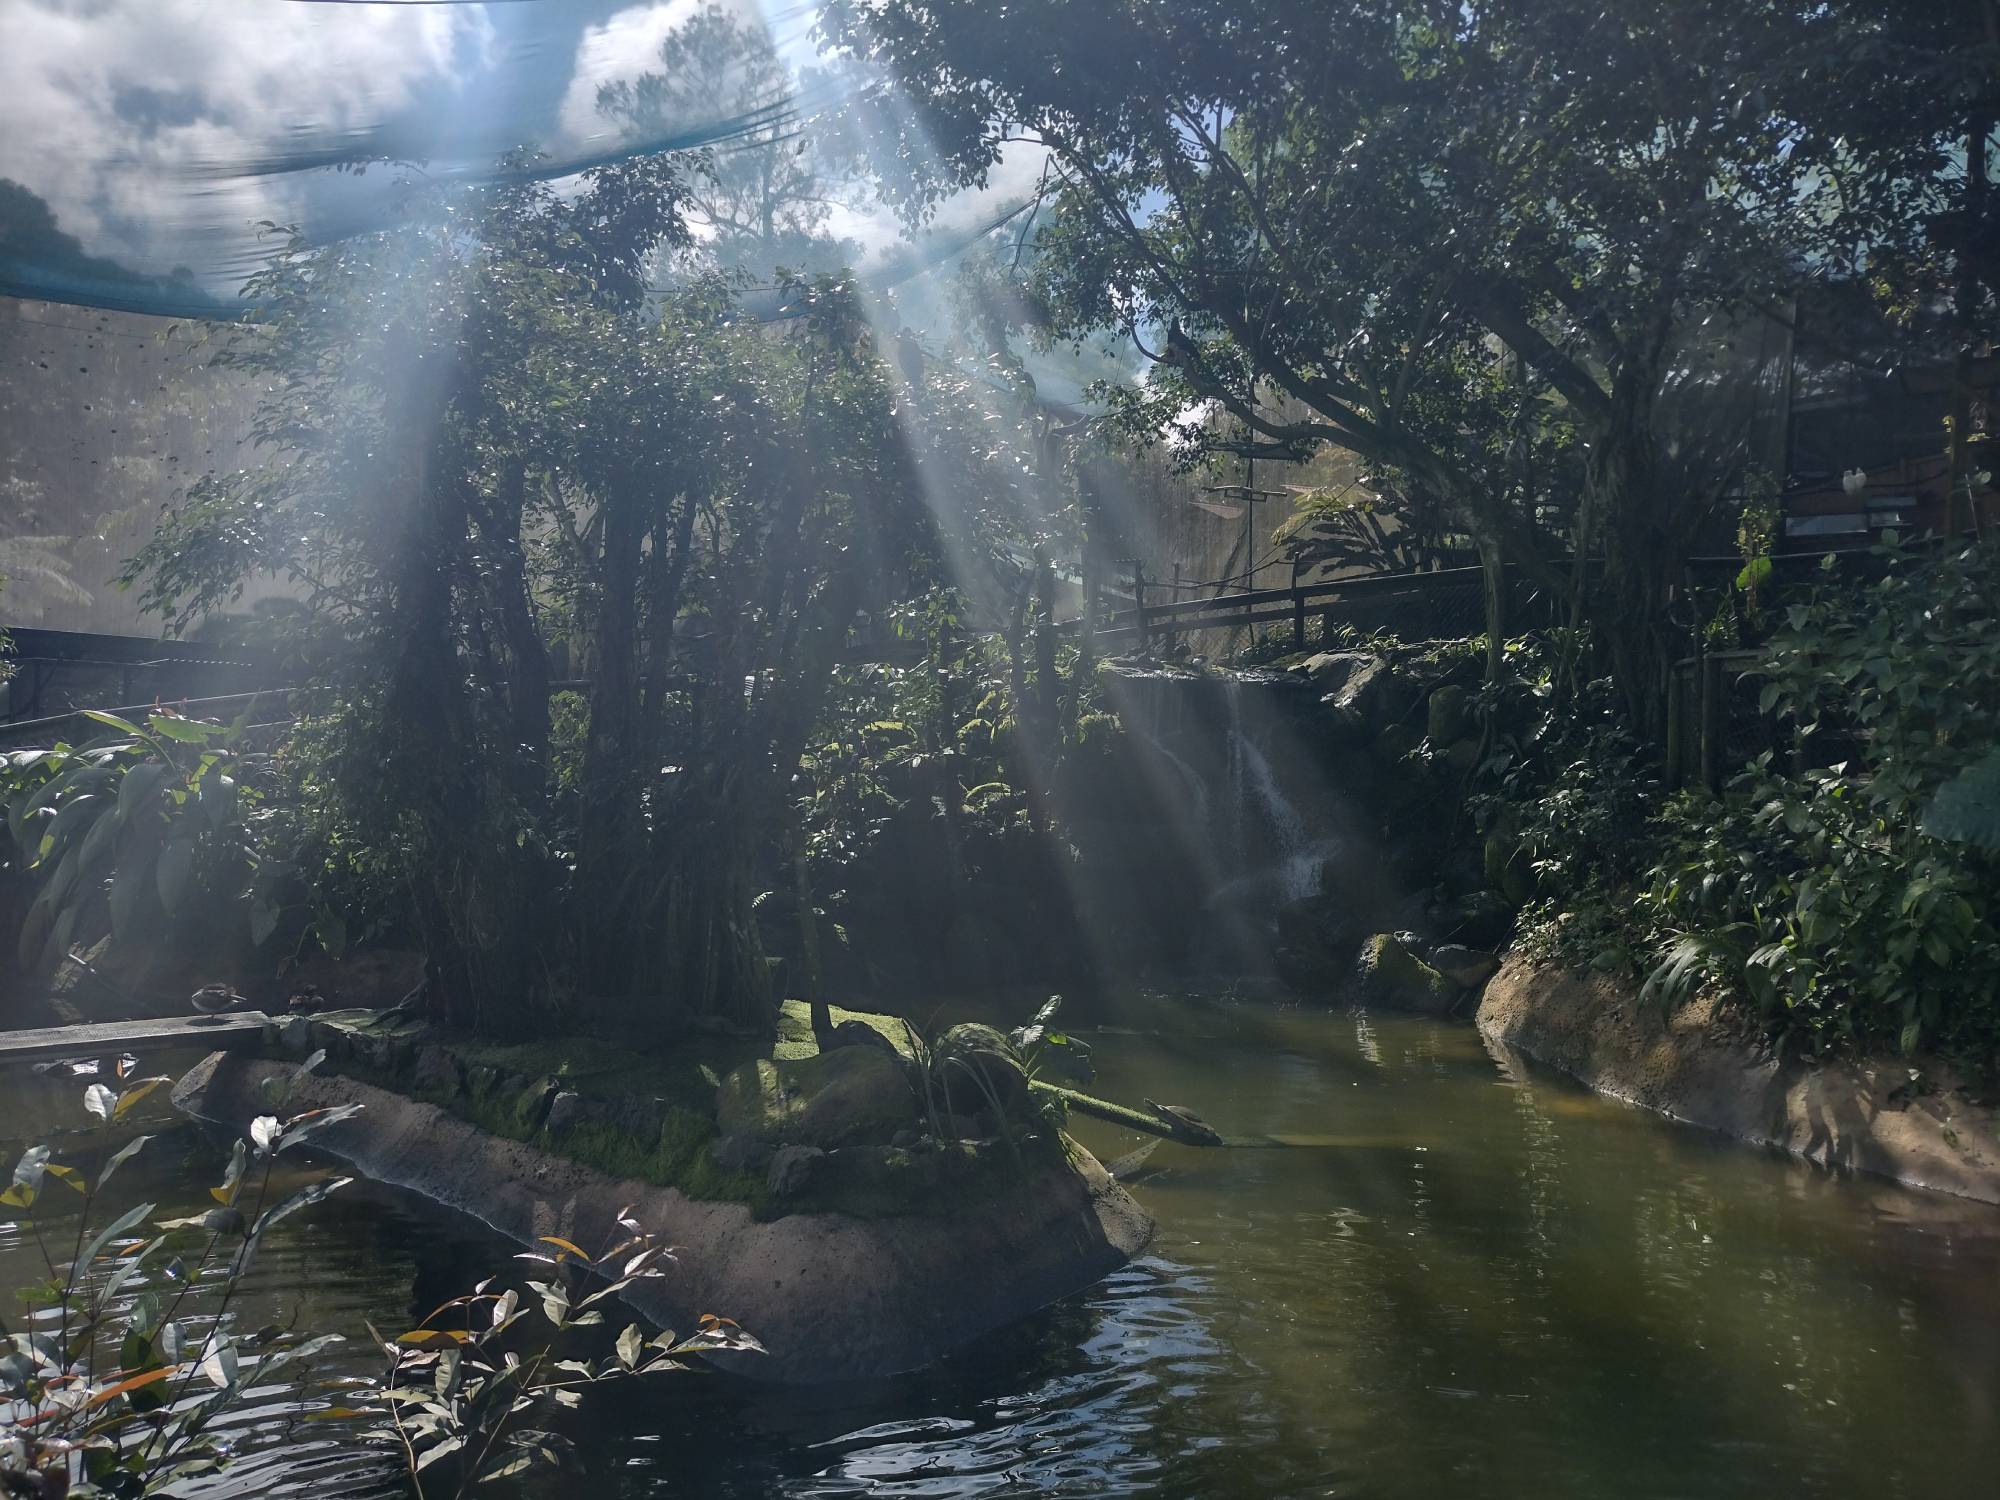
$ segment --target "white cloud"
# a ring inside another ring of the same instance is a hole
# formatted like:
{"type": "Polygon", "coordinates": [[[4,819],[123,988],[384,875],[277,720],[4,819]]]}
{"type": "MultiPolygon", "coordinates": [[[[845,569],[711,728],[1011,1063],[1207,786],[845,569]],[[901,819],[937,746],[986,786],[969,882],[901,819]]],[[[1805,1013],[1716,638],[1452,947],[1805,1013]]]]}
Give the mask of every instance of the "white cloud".
{"type": "Polygon", "coordinates": [[[493,35],[484,7],[270,5],[238,0],[115,0],[84,9],[33,2],[10,11],[0,54],[0,172],[47,201],[63,231],[80,237],[88,250],[154,273],[171,269],[176,252],[198,249],[205,230],[237,235],[251,219],[295,217],[302,195],[296,176],[244,174],[296,133],[322,139],[365,128],[409,105],[424,86],[450,81],[463,50],[484,51],[493,35]]]}
{"type": "MultiPolygon", "coordinates": [[[[1006,144],[984,187],[957,192],[942,203],[917,240],[952,239],[993,220],[999,214],[1034,195],[1049,153],[1045,147],[1021,140],[1006,144]]],[[[894,211],[871,196],[834,205],[827,228],[837,237],[852,239],[862,246],[864,270],[871,261],[896,255],[911,246],[902,223],[894,211]]]]}
{"type": "Polygon", "coordinates": [[[598,89],[609,82],[631,82],[657,66],[660,48],[667,36],[700,9],[700,0],[665,0],[661,3],[642,4],[615,13],[601,24],[587,28],[579,39],[573,73],[557,113],[552,146],[558,154],[606,145],[617,138],[618,129],[597,111],[598,89]]]}

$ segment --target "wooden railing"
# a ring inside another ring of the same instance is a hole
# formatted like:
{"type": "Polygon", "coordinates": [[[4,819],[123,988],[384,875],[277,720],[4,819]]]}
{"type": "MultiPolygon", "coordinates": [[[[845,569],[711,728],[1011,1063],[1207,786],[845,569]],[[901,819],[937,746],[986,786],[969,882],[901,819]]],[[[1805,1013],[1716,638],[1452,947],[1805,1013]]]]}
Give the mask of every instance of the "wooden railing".
{"type": "MultiPolygon", "coordinates": [[[[1476,566],[1405,574],[1364,575],[1196,599],[1151,603],[1146,596],[1161,587],[1136,570],[1130,586],[1133,605],[1107,613],[1095,622],[1092,634],[1099,641],[1135,640],[1144,643],[1206,629],[1243,627],[1263,623],[1289,623],[1298,647],[1306,645],[1308,620],[1316,616],[1326,618],[1359,613],[1387,618],[1401,609],[1428,609],[1431,613],[1450,616],[1453,627],[1471,635],[1483,628],[1482,569],[1476,566]],[[1451,609],[1438,608],[1448,597],[1451,609]]],[[[1070,634],[1082,630],[1082,619],[1061,622],[1057,628],[1070,634]]]]}

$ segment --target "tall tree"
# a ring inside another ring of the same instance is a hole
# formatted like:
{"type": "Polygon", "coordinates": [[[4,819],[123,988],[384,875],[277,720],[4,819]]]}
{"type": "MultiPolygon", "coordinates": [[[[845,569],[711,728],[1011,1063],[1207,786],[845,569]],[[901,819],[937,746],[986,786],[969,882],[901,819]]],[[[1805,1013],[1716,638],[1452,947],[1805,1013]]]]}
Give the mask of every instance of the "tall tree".
{"type": "Polygon", "coordinates": [[[1474,0],[1249,1],[1107,0],[986,5],[974,0],[834,0],[823,21],[830,39],[881,70],[898,103],[873,113],[895,194],[918,217],[955,184],[982,181],[1010,140],[1046,145],[1061,183],[1033,277],[1053,337],[1121,327],[1156,363],[1139,403],[1146,425],[1193,403],[1229,409],[1275,454],[1335,442],[1454,501],[1483,538],[1548,577],[1558,548],[1494,473],[1496,388],[1561,414],[1586,461],[1576,550],[1602,556],[1596,613],[1612,666],[1642,722],[1658,714],[1668,594],[1699,516],[1663,459],[1659,408],[1694,324],[1716,310],[1766,305],[1808,276],[1854,273],[1908,212],[1897,192],[1935,172],[1944,144],[1932,121],[1884,114],[1877,68],[1894,9],[1769,0],[1474,0]],[[1294,399],[1305,414],[1286,421],[1252,396],[1263,385],[1294,399]]]}

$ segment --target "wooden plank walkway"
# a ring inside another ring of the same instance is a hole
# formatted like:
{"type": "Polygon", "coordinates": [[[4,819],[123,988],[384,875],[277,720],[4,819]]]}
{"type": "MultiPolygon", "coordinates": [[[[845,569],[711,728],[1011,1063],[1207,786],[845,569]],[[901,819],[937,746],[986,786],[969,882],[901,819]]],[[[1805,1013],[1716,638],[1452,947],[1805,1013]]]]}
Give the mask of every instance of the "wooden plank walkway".
{"type": "Polygon", "coordinates": [[[0,1065],[64,1058],[82,1058],[169,1047],[199,1047],[211,1050],[237,1050],[262,1045],[266,1029],[275,1019],[259,1011],[244,1011],[215,1016],[191,1016],[0,1032],[0,1065]]]}

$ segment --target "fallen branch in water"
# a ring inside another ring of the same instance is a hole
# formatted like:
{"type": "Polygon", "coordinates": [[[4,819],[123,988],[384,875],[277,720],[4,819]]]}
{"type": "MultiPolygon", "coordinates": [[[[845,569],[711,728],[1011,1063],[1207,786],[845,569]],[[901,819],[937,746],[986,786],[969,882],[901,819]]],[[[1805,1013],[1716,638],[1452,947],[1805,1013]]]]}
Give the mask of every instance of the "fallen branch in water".
{"type": "Polygon", "coordinates": [[[1190,1146],[1207,1147],[1222,1143],[1175,1124],[1169,1118],[1144,1110],[1132,1108],[1038,1080],[1030,1080],[1030,1089],[1060,1098],[1074,1111],[1126,1128],[1190,1146]]]}

